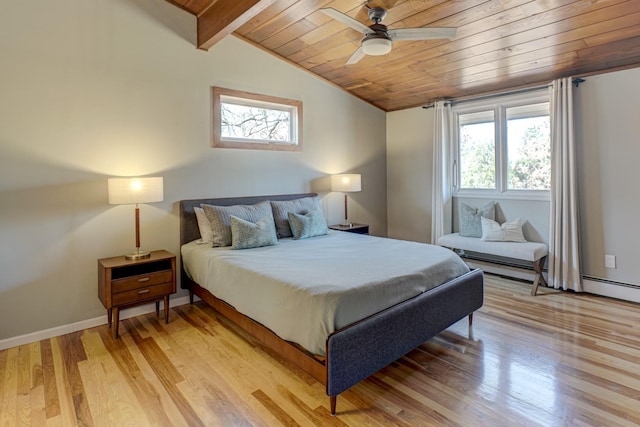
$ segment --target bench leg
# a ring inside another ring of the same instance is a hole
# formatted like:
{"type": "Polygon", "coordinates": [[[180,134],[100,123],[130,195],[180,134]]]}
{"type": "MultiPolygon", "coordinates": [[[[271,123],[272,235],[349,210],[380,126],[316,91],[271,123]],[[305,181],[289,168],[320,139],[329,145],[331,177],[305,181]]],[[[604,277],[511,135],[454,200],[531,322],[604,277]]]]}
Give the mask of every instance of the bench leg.
{"type": "Polygon", "coordinates": [[[544,278],[542,273],[542,269],[546,260],[547,256],[543,256],[540,260],[532,262],[535,273],[535,277],[531,293],[532,296],[536,296],[537,291],[539,284],[546,286],[548,286],[544,278]]]}

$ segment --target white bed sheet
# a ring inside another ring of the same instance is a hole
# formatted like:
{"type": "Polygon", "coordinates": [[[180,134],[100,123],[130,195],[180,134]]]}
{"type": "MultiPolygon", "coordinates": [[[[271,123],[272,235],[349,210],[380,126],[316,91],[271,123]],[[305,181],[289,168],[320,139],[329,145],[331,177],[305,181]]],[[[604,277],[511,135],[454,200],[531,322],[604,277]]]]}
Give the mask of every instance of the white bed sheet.
{"type": "Polygon", "coordinates": [[[191,242],[182,246],[181,251],[185,271],[195,282],[242,313],[266,326],[283,339],[297,343],[314,354],[324,355],[326,337],[336,330],[435,287],[469,271],[465,263],[453,251],[437,246],[337,231],[332,231],[327,235],[301,240],[281,239],[276,246],[241,250],[217,248],[191,242]]]}

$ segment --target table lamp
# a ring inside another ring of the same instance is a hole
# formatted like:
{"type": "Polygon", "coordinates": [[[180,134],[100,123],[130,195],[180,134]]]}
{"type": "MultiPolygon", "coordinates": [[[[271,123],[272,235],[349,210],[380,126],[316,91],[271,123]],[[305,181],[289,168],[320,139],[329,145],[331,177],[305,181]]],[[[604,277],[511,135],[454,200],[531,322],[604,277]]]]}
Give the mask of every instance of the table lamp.
{"type": "MultiPolygon", "coordinates": [[[[357,192],[361,191],[361,174],[338,174],[331,176],[331,191],[348,193],[349,192],[357,192]]],[[[347,194],[344,194],[344,222],[340,225],[347,227],[351,227],[352,225],[348,219],[347,198],[347,194]]]]}
{"type": "Polygon", "coordinates": [[[140,251],[139,203],[150,203],[163,201],[163,177],[144,177],[142,178],[108,178],[108,192],[109,204],[135,204],[135,228],[136,252],[124,256],[129,260],[135,260],[144,259],[150,257],[150,252],[146,251],[140,251]]]}

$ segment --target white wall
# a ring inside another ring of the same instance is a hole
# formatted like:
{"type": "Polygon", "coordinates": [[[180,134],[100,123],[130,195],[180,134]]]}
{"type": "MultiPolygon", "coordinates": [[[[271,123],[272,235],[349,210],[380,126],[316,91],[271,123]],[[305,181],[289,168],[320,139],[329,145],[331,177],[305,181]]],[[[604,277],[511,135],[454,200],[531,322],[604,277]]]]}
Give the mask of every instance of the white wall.
{"type": "MultiPolygon", "coordinates": [[[[130,252],[134,245],[133,206],[108,206],[105,180],[111,176],[163,175],[166,201],[141,207],[142,244],[145,249],[164,248],[178,254],[179,238],[177,203],[180,199],[303,192],[312,190],[311,182],[334,172],[361,172],[363,192],[350,194],[350,218],[370,224],[372,234],[386,235],[385,113],[310,75],[231,36],[206,52],[195,49],[195,18],[162,0],[34,0],[0,3],[0,251],[0,340],[104,315],[105,311],[97,297],[97,259],[130,252]],[[211,85],[302,100],[304,105],[304,152],[293,153],[211,148],[211,85]]],[[[340,194],[331,194],[322,199],[329,222],[340,222],[343,212],[340,194]]]]}
{"type": "Polygon", "coordinates": [[[422,108],[411,109],[387,113],[387,200],[388,236],[394,238],[429,243],[431,238],[431,208],[433,125],[433,110],[426,110],[422,108]]]}
{"type": "Polygon", "coordinates": [[[579,165],[579,182],[582,249],[584,274],[591,276],[640,286],[640,276],[637,269],[637,263],[640,258],[638,215],[640,208],[640,191],[638,175],[640,151],[640,68],[588,77],[576,91],[577,145],[577,161],[579,165]],[[616,255],[617,269],[604,268],[604,254],[616,255]]]}
{"type": "MultiPolygon", "coordinates": [[[[637,121],[640,116],[640,68],[588,77],[575,92],[578,177],[579,183],[583,272],[587,276],[634,285],[640,285],[640,278],[634,264],[640,257],[639,232],[637,214],[640,209],[640,198],[637,173],[640,156],[640,126],[637,121]],[[608,269],[604,267],[604,253],[616,255],[617,269],[608,269]]],[[[431,185],[413,189],[410,184],[413,178],[423,183],[431,173],[431,154],[433,143],[433,109],[409,109],[387,114],[388,227],[390,236],[414,240],[413,236],[425,235],[425,223],[430,223],[430,213],[424,213],[424,207],[431,204],[431,185]]],[[[528,238],[548,242],[549,224],[549,201],[496,200],[500,206],[502,220],[520,216],[530,221],[530,227],[524,230],[528,238]]],[[[602,291],[591,283],[588,289],[621,298],[628,298],[628,293],[602,291]]],[[[488,200],[468,199],[469,204],[481,206],[488,200]]],[[[630,298],[637,298],[635,293],[630,298]]]]}

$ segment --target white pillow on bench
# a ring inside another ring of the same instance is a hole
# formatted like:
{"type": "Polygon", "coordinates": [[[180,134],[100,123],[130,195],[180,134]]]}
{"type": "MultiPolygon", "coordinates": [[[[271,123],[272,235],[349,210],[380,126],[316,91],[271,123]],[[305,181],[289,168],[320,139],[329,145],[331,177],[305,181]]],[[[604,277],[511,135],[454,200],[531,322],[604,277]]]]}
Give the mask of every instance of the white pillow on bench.
{"type": "Polygon", "coordinates": [[[509,242],[519,242],[523,243],[528,241],[524,237],[522,230],[522,226],[520,218],[510,221],[505,222],[501,225],[497,222],[481,216],[481,221],[482,233],[481,240],[486,241],[509,242]]]}

